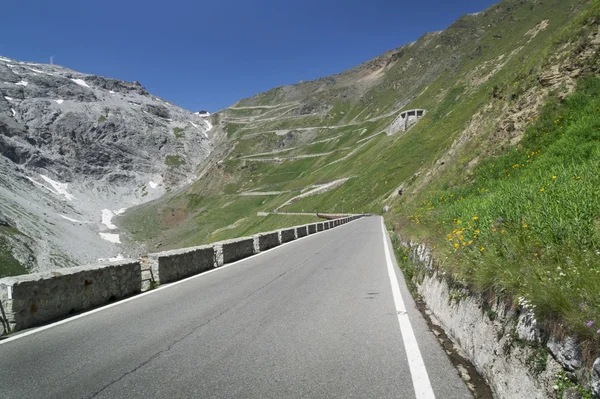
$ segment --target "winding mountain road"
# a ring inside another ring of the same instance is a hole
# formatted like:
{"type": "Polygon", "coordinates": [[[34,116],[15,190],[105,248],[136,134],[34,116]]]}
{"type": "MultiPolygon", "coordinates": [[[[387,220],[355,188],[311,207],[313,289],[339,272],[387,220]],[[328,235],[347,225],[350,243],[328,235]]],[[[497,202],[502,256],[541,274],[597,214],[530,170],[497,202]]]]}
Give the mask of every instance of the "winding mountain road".
{"type": "Polygon", "coordinates": [[[327,231],[300,239],[235,263],[63,321],[0,341],[0,386],[2,398],[324,398],[467,398],[472,396],[417,309],[395,264],[389,241],[380,217],[367,217],[327,231]]]}

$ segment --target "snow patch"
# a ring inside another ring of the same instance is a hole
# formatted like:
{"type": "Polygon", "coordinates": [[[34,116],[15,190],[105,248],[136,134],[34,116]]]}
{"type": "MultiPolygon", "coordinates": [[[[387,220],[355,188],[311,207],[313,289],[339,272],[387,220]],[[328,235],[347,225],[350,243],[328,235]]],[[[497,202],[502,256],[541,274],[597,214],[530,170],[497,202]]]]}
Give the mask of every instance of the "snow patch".
{"type": "Polygon", "coordinates": [[[116,214],[112,211],[108,209],[103,209],[102,212],[102,222],[100,222],[108,228],[108,229],[112,230],[117,228],[117,226],[112,223],[112,219],[115,215],[116,214]]]}
{"type": "Polygon", "coordinates": [[[28,176],[26,176],[27,179],[36,185],[46,189],[49,191],[50,191],[55,194],[56,194],[53,190],[42,184],[36,181],[32,178],[28,176]]]}
{"type": "Polygon", "coordinates": [[[150,180],[149,185],[152,189],[156,189],[158,186],[158,184],[152,181],[151,182],[150,180]]]}
{"type": "Polygon", "coordinates": [[[119,253],[116,257],[102,258],[98,258],[98,262],[116,262],[125,259],[121,253],[119,253]]]}
{"type": "Polygon", "coordinates": [[[108,92],[111,94],[115,94],[115,92],[111,90],[111,91],[108,92]]]}
{"type": "Polygon", "coordinates": [[[77,198],[74,197],[74,196],[67,191],[68,185],[68,183],[62,183],[55,181],[48,177],[44,175],[40,174],[40,175],[45,181],[51,185],[58,195],[64,195],[67,200],[71,201],[77,198]]]}
{"type": "Polygon", "coordinates": [[[102,239],[116,244],[120,244],[121,243],[120,239],[119,234],[101,233],[99,233],[102,239]]]}
{"type": "Polygon", "coordinates": [[[61,104],[65,101],[63,99],[54,100],[57,102],[55,103],[61,104]]]}
{"type": "Polygon", "coordinates": [[[190,121],[190,125],[191,123],[195,128],[199,128],[196,124],[190,121]]]}
{"type": "Polygon", "coordinates": [[[16,116],[16,112],[12,107],[11,109],[13,116],[16,116]]]}
{"type": "Polygon", "coordinates": [[[26,87],[28,84],[28,82],[26,81],[23,81],[23,80],[15,84],[17,85],[26,87]]]}
{"type": "Polygon", "coordinates": [[[64,219],[65,219],[74,223],[88,223],[90,222],[86,222],[71,218],[67,216],[60,214],[58,215],[64,219]]]}
{"type": "Polygon", "coordinates": [[[5,99],[9,101],[14,101],[14,99],[12,97],[4,96],[5,99]]]}
{"type": "Polygon", "coordinates": [[[127,209],[128,208],[121,208],[121,209],[114,211],[115,215],[120,215],[124,213],[127,209]]]}
{"type": "Polygon", "coordinates": [[[209,117],[211,115],[210,112],[200,113],[201,112],[196,112],[195,114],[202,117],[209,117]]]}
{"type": "Polygon", "coordinates": [[[84,80],[80,79],[69,79],[71,80],[75,83],[83,87],[90,88],[90,87],[84,80]]]}
{"type": "Polygon", "coordinates": [[[34,68],[27,68],[29,69],[33,72],[45,74],[46,73],[40,70],[38,70],[34,68]]]}
{"type": "Polygon", "coordinates": [[[20,73],[14,70],[14,69],[16,66],[11,64],[7,64],[6,63],[7,67],[11,68],[12,72],[17,75],[21,75],[20,73]]]}

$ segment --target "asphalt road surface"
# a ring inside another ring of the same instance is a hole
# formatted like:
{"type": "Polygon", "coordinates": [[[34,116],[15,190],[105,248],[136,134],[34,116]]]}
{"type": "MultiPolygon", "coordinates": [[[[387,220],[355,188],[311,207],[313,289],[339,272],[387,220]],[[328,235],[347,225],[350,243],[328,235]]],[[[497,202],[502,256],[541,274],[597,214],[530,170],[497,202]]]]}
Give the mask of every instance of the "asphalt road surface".
{"type": "Polygon", "coordinates": [[[334,229],[300,239],[236,263],[152,291],[94,312],[80,315],[46,329],[0,341],[0,397],[5,398],[360,398],[469,398],[471,394],[416,308],[390,251],[391,244],[379,217],[367,217],[334,229]]]}

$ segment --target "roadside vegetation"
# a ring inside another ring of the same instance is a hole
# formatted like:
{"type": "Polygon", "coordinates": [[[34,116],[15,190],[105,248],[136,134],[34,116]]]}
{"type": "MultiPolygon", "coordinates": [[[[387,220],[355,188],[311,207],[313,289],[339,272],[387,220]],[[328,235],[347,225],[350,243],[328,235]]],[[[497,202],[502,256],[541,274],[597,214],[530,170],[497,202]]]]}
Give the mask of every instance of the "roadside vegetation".
{"type": "Polygon", "coordinates": [[[11,276],[23,274],[27,274],[28,272],[26,268],[22,266],[20,262],[13,257],[8,241],[2,236],[7,235],[14,235],[19,233],[15,228],[0,226],[0,278],[8,276],[11,276]]]}
{"type": "Polygon", "coordinates": [[[543,319],[564,322],[586,337],[600,342],[600,330],[591,327],[600,325],[600,298],[597,294],[600,283],[600,78],[594,77],[581,80],[576,91],[562,102],[552,100],[545,107],[539,118],[529,127],[520,145],[503,155],[482,161],[475,169],[470,183],[449,189],[431,192],[426,200],[408,216],[410,222],[427,236],[445,256],[444,267],[456,278],[480,290],[511,298],[523,298],[536,306],[536,314],[543,319]],[[589,321],[599,322],[589,326],[589,321]]]}

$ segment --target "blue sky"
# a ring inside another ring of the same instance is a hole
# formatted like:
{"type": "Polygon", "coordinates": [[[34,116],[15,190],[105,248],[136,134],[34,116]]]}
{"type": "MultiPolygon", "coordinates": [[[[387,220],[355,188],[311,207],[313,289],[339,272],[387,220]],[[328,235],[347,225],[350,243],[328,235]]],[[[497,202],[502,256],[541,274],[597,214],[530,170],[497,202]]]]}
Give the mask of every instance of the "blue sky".
{"type": "Polygon", "coordinates": [[[250,2],[239,0],[195,1],[191,0],[147,1],[109,0],[98,1],[76,0],[20,0],[3,2],[0,29],[0,55],[26,61],[48,63],[53,54],[55,63],[83,72],[130,81],[138,80],[152,93],[192,111],[205,109],[213,112],[228,106],[238,100],[277,86],[313,79],[343,71],[389,50],[415,40],[424,33],[443,29],[463,14],[484,10],[496,1],[488,0],[423,0],[410,2],[401,0],[342,1],[322,0],[259,0],[250,2]]]}

